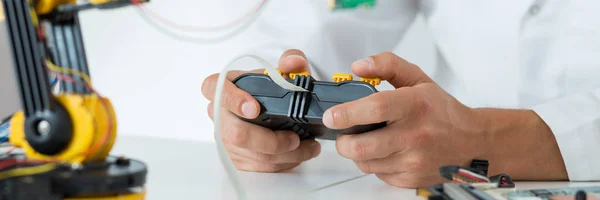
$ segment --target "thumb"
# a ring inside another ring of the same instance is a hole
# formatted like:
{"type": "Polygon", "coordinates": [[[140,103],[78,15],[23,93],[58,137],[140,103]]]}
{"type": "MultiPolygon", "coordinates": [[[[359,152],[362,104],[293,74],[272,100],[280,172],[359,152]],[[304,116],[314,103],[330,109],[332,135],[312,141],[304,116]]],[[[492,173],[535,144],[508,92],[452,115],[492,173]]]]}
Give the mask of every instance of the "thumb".
{"type": "Polygon", "coordinates": [[[396,88],[414,86],[421,83],[429,83],[434,81],[422,71],[417,65],[410,63],[394,54],[389,52],[385,52],[354,62],[351,67],[353,73],[360,77],[368,78],[377,77],[387,81],[396,88]]]}
{"type": "Polygon", "coordinates": [[[305,72],[309,72],[310,74],[310,70],[306,56],[302,51],[294,49],[292,49],[284,52],[279,61],[279,69],[285,74],[292,73],[305,72]]]}

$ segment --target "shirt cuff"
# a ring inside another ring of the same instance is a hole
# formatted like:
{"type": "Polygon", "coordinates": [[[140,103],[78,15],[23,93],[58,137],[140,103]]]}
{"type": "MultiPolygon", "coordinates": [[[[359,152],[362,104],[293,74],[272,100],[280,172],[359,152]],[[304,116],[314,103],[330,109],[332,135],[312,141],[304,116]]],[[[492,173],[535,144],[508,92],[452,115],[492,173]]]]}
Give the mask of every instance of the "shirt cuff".
{"type": "Polygon", "coordinates": [[[570,181],[585,181],[600,180],[600,150],[600,101],[598,101],[600,94],[600,90],[597,91],[569,96],[543,104],[536,106],[532,108],[550,128],[554,135],[563,158],[570,181]]]}

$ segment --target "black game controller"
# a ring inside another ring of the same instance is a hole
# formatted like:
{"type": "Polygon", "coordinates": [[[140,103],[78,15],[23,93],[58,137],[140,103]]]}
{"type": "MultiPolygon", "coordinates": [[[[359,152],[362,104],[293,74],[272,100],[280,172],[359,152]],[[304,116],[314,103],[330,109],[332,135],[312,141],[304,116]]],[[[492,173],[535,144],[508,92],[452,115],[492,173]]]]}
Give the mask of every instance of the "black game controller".
{"type": "Polygon", "coordinates": [[[322,118],[324,112],[328,109],[336,105],[356,100],[378,92],[374,86],[380,83],[380,79],[361,79],[361,81],[353,81],[351,74],[336,74],[333,82],[317,81],[311,76],[306,73],[289,74],[288,82],[307,90],[310,92],[298,92],[285,89],[276,84],[266,73],[264,74],[245,74],[236,78],[233,82],[237,87],[252,95],[261,104],[261,111],[258,117],[254,119],[239,118],[245,121],[268,128],[272,130],[290,130],[295,132],[299,135],[301,139],[310,139],[317,138],[321,139],[334,140],[341,134],[358,134],[363,133],[384,127],[387,124],[384,122],[376,124],[360,125],[340,130],[336,130],[330,129],[323,125],[322,118]]]}

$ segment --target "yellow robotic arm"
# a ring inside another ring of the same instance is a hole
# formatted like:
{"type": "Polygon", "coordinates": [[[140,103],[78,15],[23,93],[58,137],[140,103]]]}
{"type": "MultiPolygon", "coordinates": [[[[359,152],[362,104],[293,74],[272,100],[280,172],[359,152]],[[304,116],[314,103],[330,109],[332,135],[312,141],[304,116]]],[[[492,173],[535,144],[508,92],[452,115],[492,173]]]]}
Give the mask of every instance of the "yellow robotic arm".
{"type": "MultiPolygon", "coordinates": [[[[22,149],[23,153],[13,153],[0,156],[0,192],[0,200],[16,200],[103,199],[144,199],[144,191],[139,189],[145,185],[147,169],[144,163],[130,159],[109,156],[117,134],[117,122],[115,112],[109,99],[102,96],[95,91],[90,78],[78,13],[88,9],[110,9],[145,3],[149,0],[0,0],[0,23],[0,31],[4,28],[8,33],[16,77],[18,82],[22,110],[14,114],[10,120],[10,142],[14,147],[22,149]],[[50,74],[60,80],[60,93],[53,93],[48,80],[50,74]]],[[[235,21],[244,23],[240,28],[220,38],[192,40],[200,43],[220,41],[224,38],[229,38],[249,26],[263,8],[268,0],[262,0],[258,7],[249,14],[235,21]]],[[[363,6],[370,7],[375,4],[375,0],[329,0],[331,10],[355,8],[363,6]]],[[[218,27],[192,27],[171,22],[159,17],[163,21],[174,28],[190,31],[212,31],[235,27],[236,23],[218,27]]],[[[235,172],[221,145],[218,145],[221,157],[238,193],[243,197],[243,189],[235,178],[235,172]]],[[[351,80],[352,76],[340,74],[333,78],[336,82],[351,80]]],[[[373,85],[379,84],[380,80],[360,79],[373,85]]],[[[224,81],[223,72],[219,79],[221,88],[224,81]]],[[[215,137],[220,134],[216,125],[215,137]]],[[[215,112],[220,107],[216,104],[215,112]]]]}
{"type": "Polygon", "coordinates": [[[23,149],[23,154],[12,153],[0,158],[0,189],[10,189],[7,194],[0,193],[0,199],[14,200],[21,199],[50,199],[144,199],[143,188],[147,171],[144,163],[135,160],[108,156],[116,139],[117,127],[116,116],[110,100],[99,95],[93,88],[89,74],[78,13],[89,8],[110,9],[148,2],[144,0],[90,0],[86,1],[68,0],[0,0],[0,25],[5,27],[9,37],[15,72],[18,82],[22,110],[14,114],[10,121],[10,142],[14,147],[23,149]],[[60,93],[56,94],[52,92],[48,72],[60,80],[60,93]]]}

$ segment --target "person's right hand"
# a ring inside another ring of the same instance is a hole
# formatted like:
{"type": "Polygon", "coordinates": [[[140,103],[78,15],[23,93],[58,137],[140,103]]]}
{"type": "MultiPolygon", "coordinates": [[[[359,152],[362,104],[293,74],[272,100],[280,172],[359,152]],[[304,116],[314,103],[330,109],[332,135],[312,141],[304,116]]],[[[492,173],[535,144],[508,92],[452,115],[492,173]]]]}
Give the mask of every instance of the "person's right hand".
{"type": "MultiPolygon", "coordinates": [[[[260,111],[260,105],[251,95],[235,86],[231,81],[240,75],[249,72],[237,71],[230,71],[225,82],[221,104],[223,108],[221,114],[220,124],[222,140],[233,162],[237,169],[245,171],[262,172],[277,172],[294,168],[304,162],[317,156],[321,150],[320,144],[314,140],[306,140],[300,141],[299,137],[295,132],[289,131],[273,131],[267,128],[252,124],[239,119],[236,115],[244,118],[253,119],[257,117],[260,111]]],[[[287,50],[281,57],[279,63],[279,69],[284,73],[310,71],[304,53],[298,50],[287,50]]],[[[219,74],[213,74],[204,80],[202,87],[202,93],[210,102],[208,109],[209,116],[214,120],[213,107],[217,81],[219,74]]],[[[264,70],[255,70],[251,73],[262,73],[264,70]]]]}

